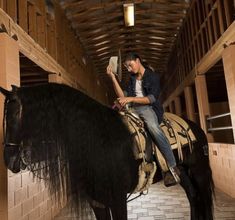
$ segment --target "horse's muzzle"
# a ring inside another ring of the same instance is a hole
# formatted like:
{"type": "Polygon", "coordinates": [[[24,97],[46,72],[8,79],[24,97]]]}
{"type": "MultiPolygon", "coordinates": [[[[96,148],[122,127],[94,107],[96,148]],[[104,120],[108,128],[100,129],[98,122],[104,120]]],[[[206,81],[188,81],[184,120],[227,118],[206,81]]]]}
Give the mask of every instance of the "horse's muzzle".
{"type": "Polygon", "coordinates": [[[21,167],[21,162],[20,151],[19,144],[18,146],[13,144],[14,145],[6,143],[4,145],[4,160],[6,167],[14,173],[18,173],[20,171],[21,167]]]}

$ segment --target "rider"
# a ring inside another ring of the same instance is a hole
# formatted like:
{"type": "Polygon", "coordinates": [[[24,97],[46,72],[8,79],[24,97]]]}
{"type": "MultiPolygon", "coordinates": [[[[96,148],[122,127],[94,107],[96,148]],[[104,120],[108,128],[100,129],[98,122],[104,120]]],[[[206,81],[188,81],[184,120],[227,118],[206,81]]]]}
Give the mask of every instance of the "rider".
{"type": "Polygon", "coordinates": [[[138,54],[132,52],[127,54],[124,64],[128,71],[132,73],[125,92],[127,94],[126,97],[116,78],[110,66],[107,67],[107,73],[112,81],[115,92],[118,97],[117,100],[121,106],[125,106],[126,104],[131,103],[133,108],[134,112],[138,114],[140,118],[144,121],[153,141],[160,151],[164,157],[168,165],[170,172],[164,173],[164,185],[169,186],[174,185],[180,182],[180,177],[179,179],[180,172],[176,165],[176,161],[170,145],[166,137],[160,127],[161,122],[163,117],[163,109],[159,101],[160,87],[160,80],[158,75],[151,69],[147,67],[142,63],[141,59],[138,54]]]}

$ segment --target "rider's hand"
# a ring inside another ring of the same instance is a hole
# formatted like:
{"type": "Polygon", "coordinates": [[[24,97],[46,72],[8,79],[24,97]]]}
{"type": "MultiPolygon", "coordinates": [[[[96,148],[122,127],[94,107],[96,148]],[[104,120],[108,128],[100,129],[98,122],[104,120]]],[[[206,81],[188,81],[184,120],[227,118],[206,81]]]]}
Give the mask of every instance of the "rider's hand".
{"type": "Polygon", "coordinates": [[[111,78],[115,78],[115,74],[114,74],[110,65],[108,65],[106,71],[107,75],[111,78]]]}
{"type": "Polygon", "coordinates": [[[117,98],[118,103],[122,106],[122,107],[131,102],[133,102],[133,97],[119,97],[121,98],[117,98]]]}

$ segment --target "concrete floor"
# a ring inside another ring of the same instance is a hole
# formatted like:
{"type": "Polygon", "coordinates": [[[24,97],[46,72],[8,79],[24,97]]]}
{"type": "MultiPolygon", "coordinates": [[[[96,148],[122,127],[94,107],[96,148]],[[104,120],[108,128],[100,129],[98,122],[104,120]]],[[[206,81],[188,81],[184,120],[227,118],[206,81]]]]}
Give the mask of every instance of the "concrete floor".
{"type": "MultiPolygon", "coordinates": [[[[166,188],[161,181],[159,183],[152,185],[150,189],[148,194],[128,203],[128,220],[163,220],[165,219],[170,220],[189,220],[189,206],[188,201],[183,190],[179,185],[166,188]]],[[[215,212],[215,220],[235,220],[235,199],[234,199],[216,189],[215,212]]],[[[68,209],[64,208],[59,215],[54,218],[54,220],[78,220],[80,219],[70,213],[68,209]]],[[[86,220],[90,220],[95,219],[93,216],[88,216],[86,220]]]]}

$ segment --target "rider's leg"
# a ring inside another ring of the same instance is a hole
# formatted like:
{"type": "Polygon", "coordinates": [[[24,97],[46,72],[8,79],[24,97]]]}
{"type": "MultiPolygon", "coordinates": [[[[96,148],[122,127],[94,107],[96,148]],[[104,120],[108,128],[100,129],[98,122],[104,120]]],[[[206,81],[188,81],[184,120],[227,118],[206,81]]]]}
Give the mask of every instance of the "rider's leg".
{"type": "Polygon", "coordinates": [[[165,135],[160,127],[157,116],[153,110],[151,106],[141,106],[136,109],[136,111],[139,115],[144,121],[151,136],[154,142],[166,160],[168,165],[169,169],[174,177],[176,182],[180,181],[179,177],[179,173],[176,167],[176,161],[170,145],[165,135]]]}

